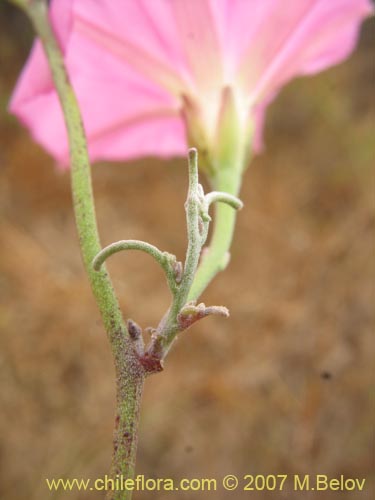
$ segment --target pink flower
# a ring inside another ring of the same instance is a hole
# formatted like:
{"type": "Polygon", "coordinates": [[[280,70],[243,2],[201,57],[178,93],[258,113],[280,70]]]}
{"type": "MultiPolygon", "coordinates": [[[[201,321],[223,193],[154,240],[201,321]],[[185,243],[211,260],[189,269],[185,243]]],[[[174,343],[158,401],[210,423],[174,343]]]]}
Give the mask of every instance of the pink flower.
{"type": "MultiPolygon", "coordinates": [[[[226,155],[225,148],[236,148],[245,151],[251,147],[257,152],[261,147],[263,123],[266,107],[285,83],[295,76],[313,74],[345,59],[355,47],[361,21],[374,10],[369,0],[53,0],[50,15],[65,57],[66,65],[81,107],[91,159],[121,160],[148,155],[167,157],[186,154],[187,142],[200,148],[213,169],[217,159],[226,155]]],[[[41,43],[37,40],[12,96],[10,109],[30,129],[35,140],[41,144],[62,164],[68,163],[68,147],[62,115],[41,43]]]]}

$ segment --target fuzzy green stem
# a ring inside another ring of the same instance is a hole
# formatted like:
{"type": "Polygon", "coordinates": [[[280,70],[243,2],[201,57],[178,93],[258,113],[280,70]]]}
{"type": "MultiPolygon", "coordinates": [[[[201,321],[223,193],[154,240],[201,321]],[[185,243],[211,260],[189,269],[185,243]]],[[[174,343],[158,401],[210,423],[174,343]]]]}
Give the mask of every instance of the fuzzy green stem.
{"type": "Polygon", "coordinates": [[[126,250],[137,250],[145,252],[154,258],[162,268],[165,273],[169,287],[172,293],[175,293],[177,286],[176,278],[177,260],[175,256],[167,252],[163,252],[153,245],[143,241],[137,240],[121,240],[111,244],[101,250],[95,257],[92,263],[93,267],[96,271],[100,271],[101,268],[106,259],[118,252],[126,250]]]}
{"type": "Polygon", "coordinates": [[[217,201],[231,211],[242,208],[242,202],[231,194],[216,191],[205,195],[202,187],[199,183],[198,170],[198,156],[196,148],[191,148],[189,152],[188,162],[189,168],[189,187],[187,199],[185,205],[187,228],[188,244],[184,268],[181,283],[176,289],[171,306],[157,328],[153,335],[151,343],[146,352],[146,358],[155,362],[158,368],[157,360],[163,361],[169,350],[177,334],[186,329],[197,320],[212,314],[228,315],[227,309],[222,307],[207,307],[201,303],[197,307],[193,304],[188,304],[190,291],[195,278],[202,248],[206,240],[210,218],[208,211],[210,204],[217,201]]]}
{"type": "Polygon", "coordinates": [[[178,290],[175,294],[170,308],[158,327],[158,335],[154,337],[152,344],[149,350],[151,356],[162,360],[166,355],[170,348],[174,338],[179,330],[178,319],[178,315],[185,304],[197,267],[202,246],[202,235],[200,229],[200,208],[204,200],[202,187],[199,185],[198,170],[198,156],[196,148],[189,149],[188,159],[189,177],[189,186],[187,198],[185,205],[186,216],[188,245],[186,255],[182,280],[178,290]]]}
{"type": "Polygon", "coordinates": [[[225,203],[234,209],[239,210],[243,208],[243,203],[237,197],[224,192],[217,191],[213,191],[205,195],[205,199],[207,204],[207,209],[212,203],[219,202],[225,203]]]}
{"type": "MultiPolygon", "coordinates": [[[[70,148],[72,190],[76,222],[84,265],[108,335],[114,359],[117,381],[117,404],[114,437],[114,451],[110,475],[114,478],[118,474],[123,475],[124,479],[133,478],[135,473],[135,461],[137,445],[139,413],[145,375],[144,369],[139,362],[122,318],[118,302],[109,277],[105,269],[95,273],[91,263],[101,249],[96,220],[92,188],[90,166],[85,135],[78,105],[65,68],[62,54],[49,23],[47,6],[45,2],[40,0],[17,0],[13,1],[26,12],[42,42],[51,69],[55,87],[59,97],[67,128],[70,148]]],[[[110,491],[107,496],[108,500],[131,500],[132,492],[115,492],[110,491]]]]}
{"type": "Polygon", "coordinates": [[[202,235],[199,227],[200,221],[200,206],[203,201],[203,191],[199,185],[198,168],[198,154],[196,148],[189,149],[188,157],[189,179],[189,185],[188,194],[185,206],[186,210],[187,234],[188,244],[184,268],[184,275],[181,284],[179,294],[179,308],[181,308],[187,298],[195,273],[197,267],[202,246],[202,235]],[[201,195],[202,200],[199,199],[201,195]]]}
{"type": "MultiPolygon", "coordinates": [[[[215,208],[214,223],[213,231],[209,246],[206,252],[203,256],[200,264],[197,270],[188,296],[188,300],[197,300],[215,276],[221,271],[225,269],[230,259],[230,249],[233,237],[237,214],[235,210],[226,203],[218,203],[215,208]]],[[[242,176],[242,158],[237,166],[235,165],[236,168],[229,168],[225,166],[217,171],[216,175],[211,177],[210,181],[213,188],[221,192],[224,192],[235,197],[238,195],[240,189],[242,176]]],[[[242,208],[240,206],[235,208],[242,208]]]]}

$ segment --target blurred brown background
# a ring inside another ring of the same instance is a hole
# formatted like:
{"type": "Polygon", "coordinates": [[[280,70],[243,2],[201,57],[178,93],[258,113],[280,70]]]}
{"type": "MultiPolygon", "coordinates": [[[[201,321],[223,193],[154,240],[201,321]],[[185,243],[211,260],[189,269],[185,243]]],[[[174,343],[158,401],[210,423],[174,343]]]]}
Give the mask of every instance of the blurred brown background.
{"type": "MultiPolygon", "coordinates": [[[[246,206],[240,214],[230,265],[204,295],[205,302],[228,305],[232,314],[229,320],[208,318],[180,338],[169,358],[163,373],[148,380],[144,399],[137,470],[148,477],[221,477],[227,474],[315,473],[367,478],[365,493],[289,492],[137,493],[134,499],[243,499],[316,498],[371,499],[373,416],[370,393],[373,376],[374,343],[372,338],[374,294],[373,240],[374,236],[374,21],[366,22],[357,51],[348,62],[313,78],[296,80],[283,91],[267,115],[266,152],[254,160],[245,178],[242,196],[246,206]]],[[[0,10],[1,77],[0,156],[0,364],[1,368],[0,467],[0,497],[8,500],[77,499],[103,499],[100,493],[47,492],[45,477],[102,477],[110,463],[114,404],[113,369],[107,341],[81,264],[72,213],[68,174],[56,170],[52,161],[5,110],[9,95],[30,47],[32,32],[22,15],[2,3],[0,10]]],[[[147,239],[182,258],[185,246],[184,201],[187,179],[185,161],[146,160],[126,165],[96,165],[93,170],[98,215],[103,243],[125,238],[147,239]]],[[[125,314],[145,326],[155,324],[168,305],[169,297],[162,273],[150,259],[136,252],[114,257],[109,263],[125,314]]]]}

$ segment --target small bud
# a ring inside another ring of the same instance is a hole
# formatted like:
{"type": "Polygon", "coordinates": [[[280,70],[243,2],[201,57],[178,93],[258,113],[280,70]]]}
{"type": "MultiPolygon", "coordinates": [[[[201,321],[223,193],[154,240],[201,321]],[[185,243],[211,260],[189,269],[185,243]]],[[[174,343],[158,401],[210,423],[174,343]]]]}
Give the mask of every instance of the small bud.
{"type": "Polygon", "coordinates": [[[181,283],[182,278],[183,274],[183,267],[182,262],[178,261],[177,261],[172,265],[175,278],[175,280],[177,284],[181,283]]]}
{"type": "Polygon", "coordinates": [[[132,340],[136,340],[140,338],[142,334],[142,330],[140,326],[135,322],[131,319],[128,319],[127,322],[127,328],[130,336],[132,340]]]}
{"type": "Polygon", "coordinates": [[[129,334],[130,337],[133,342],[133,346],[139,358],[140,357],[144,355],[144,341],[142,335],[142,330],[140,326],[135,322],[131,319],[127,319],[127,327],[129,334]]]}
{"type": "Polygon", "coordinates": [[[207,210],[201,210],[200,215],[202,221],[208,223],[212,221],[212,219],[210,215],[208,214],[207,210]]]}
{"type": "Polygon", "coordinates": [[[224,317],[229,317],[229,312],[227,308],[223,306],[212,306],[206,307],[204,303],[199,303],[197,306],[190,304],[183,307],[177,317],[178,323],[181,330],[186,330],[191,326],[197,321],[209,315],[218,315],[224,317]]]}

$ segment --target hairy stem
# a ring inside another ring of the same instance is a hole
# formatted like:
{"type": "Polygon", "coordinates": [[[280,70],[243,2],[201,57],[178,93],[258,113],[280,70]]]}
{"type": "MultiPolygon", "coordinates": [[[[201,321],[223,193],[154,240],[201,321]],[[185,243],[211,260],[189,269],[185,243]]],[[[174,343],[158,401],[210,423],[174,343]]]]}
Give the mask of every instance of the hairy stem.
{"type": "Polygon", "coordinates": [[[198,173],[198,157],[197,150],[193,148],[189,150],[188,160],[189,174],[189,185],[187,199],[185,204],[188,244],[184,266],[183,276],[178,291],[174,295],[171,306],[166,315],[159,324],[158,333],[154,338],[149,349],[151,356],[162,360],[166,355],[179,328],[177,318],[180,311],[185,304],[194,276],[197,267],[202,246],[202,236],[199,225],[200,219],[200,207],[203,200],[203,190],[199,184],[198,173]]]}
{"type": "MultiPolygon", "coordinates": [[[[39,0],[15,0],[14,3],[22,8],[30,18],[37,33],[42,42],[51,70],[64,115],[69,138],[71,167],[71,181],[75,216],[81,250],[86,271],[107,332],[114,359],[117,381],[117,398],[116,421],[114,433],[114,451],[111,469],[112,478],[121,473],[125,479],[134,478],[140,404],[145,376],[145,372],[138,360],[122,317],[117,299],[107,272],[104,267],[98,272],[93,270],[92,261],[101,249],[97,226],[92,188],[90,165],[85,134],[78,105],[65,68],[62,54],[50,25],[46,2],[39,0]]],[[[131,500],[131,492],[120,492],[109,491],[107,499],[131,500]]]]}
{"type": "MultiPolygon", "coordinates": [[[[227,309],[220,306],[207,307],[202,303],[197,306],[189,299],[191,288],[194,282],[202,249],[207,237],[209,224],[211,218],[208,213],[210,203],[219,202],[233,213],[235,209],[241,209],[243,205],[241,201],[233,195],[226,192],[215,191],[204,195],[203,187],[199,184],[198,171],[198,156],[196,148],[190,148],[188,160],[189,168],[189,187],[187,199],[185,205],[187,228],[188,244],[182,279],[174,294],[171,306],[154,333],[150,344],[146,352],[146,359],[152,360],[152,364],[161,369],[163,361],[178,333],[188,328],[196,321],[210,314],[218,314],[225,317],[229,315],[227,309]]],[[[225,225],[230,220],[226,217],[219,220],[222,225],[221,229],[225,239],[225,249],[229,248],[233,231],[233,226],[229,226],[229,234],[225,225]]],[[[220,258],[220,247],[217,258],[220,258]]],[[[215,234],[222,235],[220,231],[215,234]]]]}
{"type": "Polygon", "coordinates": [[[168,285],[172,293],[176,292],[178,278],[177,273],[179,264],[175,256],[167,252],[163,252],[153,245],[143,241],[137,240],[121,240],[111,244],[101,250],[95,257],[92,262],[93,268],[97,271],[99,271],[106,260],[111,256],[121,251],[128,250],[138,250],[150,254],[160,265],[165,273],[168,285]]]}
{"type": "MultiPolygon", "coordinates": [[[[233,208],[226,203],[217,203],[215,209],[214,222],[212,236],[207,251],[203,254],[188,296],[188,300],[197,300],[212,280],[218,273],[226,268],[230,258],[229,252],[233,238],[237,214],[233,208]]],[[[218,170],[215,176],[210,178],[211,184],[214,189],[236,197],[239,193],[242,176],[242,158],[237,165],[233,168],[224,167],[218,170]]],[[[231,205],[236,208],[242,208],[239,206],[231,205]]]]}

